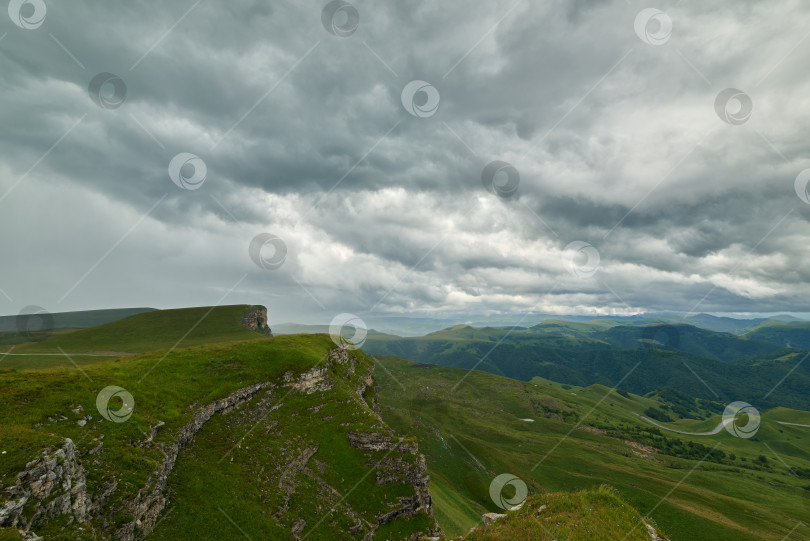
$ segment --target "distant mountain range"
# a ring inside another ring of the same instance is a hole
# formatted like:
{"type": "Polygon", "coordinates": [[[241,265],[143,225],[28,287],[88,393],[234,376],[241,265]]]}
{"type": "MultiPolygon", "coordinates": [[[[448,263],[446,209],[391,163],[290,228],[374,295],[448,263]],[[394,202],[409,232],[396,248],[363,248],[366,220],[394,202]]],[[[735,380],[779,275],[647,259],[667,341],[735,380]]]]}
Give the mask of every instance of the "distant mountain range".
{"type": "MultiPolygon", "coordinates": [[[[487,316],[470,314],[453,317],[439,318],[397,316],[373,317],[360,315],[369,329],[374,329],[380,332],[406,337],[420,336],[458,325],[466,325],[474,327],[496,326],[500,327],[516,325],[528,327],[551,320],[588,323],[597,322],[612,326],[623,325],[646,325],[654,323],[687,324],[713,331],[743,334],[758,326],[768,323],[801,322],[806,321],[790,315],[783,314],[767,318],[756,318],[750,319],[714,316],[709,314],[696,314],[686,318],[677,314],[655,313],[626,316],[557,315],[537,313],[528,315],[514,314],[487,316]]],[[[275,334],[288,334],[320,332],[328,332],[328,325],[311,325],[290,322],[271,325],[275,334]]]]}
{"type": "Polygon", "coordinates": [[[764,407],[787,406],[810,411],[810,362],[804,364],[804,358],[810,353],[801,349],[810,344],[810,322],[762,322],[744,335],[719,332],[684,324],[616,325],[606,319],[587,323],[555,320],[527,327],[476,327],[460,325],[419,337],[404,337],[374,332],[370,332],[362,348],[369,354],[398,356],[420,363],[479,370],[526,381],[539,377],[568,384],[584,386],[598,384],[622,389],[642,395],[671,387],[704,399],[727,401],[743,400],[764,407]]]}
{"type": "Polygon", "coordinates": [[[25,325],[26,320],[30,321],[31,328],[25,329],[29,331],[39,330],[43,327],[52,328],[82,328],[95,326],[119,320],[134,315],[146,312],[155,311],[155,309],[143,307],[135,308],[108,309],[54,313],[42,312],[33,307],[24,314],[16,315],[0,316],[0,332],[15,332],[23,329],[19,328],[25,325]]]}

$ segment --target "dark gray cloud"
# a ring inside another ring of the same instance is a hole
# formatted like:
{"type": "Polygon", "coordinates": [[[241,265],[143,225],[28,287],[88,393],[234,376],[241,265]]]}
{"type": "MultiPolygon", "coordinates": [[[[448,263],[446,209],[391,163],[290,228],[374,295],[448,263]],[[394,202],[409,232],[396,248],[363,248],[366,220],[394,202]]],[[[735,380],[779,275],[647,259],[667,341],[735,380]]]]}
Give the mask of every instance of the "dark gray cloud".
{"type": "Polygon", "coordinates": [[[167,306],[264,301],[277,319],[323,320],[345,310],[361,314],[520,311],[603,313],[665,310],[735,312],[805,311],[810,298],[810,264],[805,248],[810,208],[795,195],[793,181],[810,163],[806,133],[810,104],[805,70],[810,52],[801,40],[810,12],[800,1],[678,3],[659,7],[672,21],[673,34],[660,45],[645,43],[634,31],[636,16],[646,6],[614,1],[553,3],[519,2],[355,2],[361,23],[350,37],[332,36],[321,24],[322,2],[122,3],[65,6],[47,2],[47,16],[39,28],[23,30],[6,17],[0,23],[0,104],[0,224],[5,232],[0,243],[0,312],[13,313],[33,302],[52,311],[130,305],[167,306]],[[251,239],[264,231],[280,236],[287,245],[287,258],[278,270],[260,270],[247,255],[251,239]],[[521,173],[517,194],[505,200],[487,192],[480,179],[483,168],[494,159],[512,164],[521,173]],[[740,126],[724,123],[715,111],[715,96],[727,87],[740,88],[753,100],[753,115],[740,126]],[[184,151],[204,161],[208,174],[198,190],[182,190],[169,178],[169,161],[184,151]],[[401,91],[413,79],[433,84],[440,98],[437,112],[418,119],[402,106],[401,91]],[[122,106],[104,110],[89,98],[88,83],[102,71],[117,75],[127,85],[122,106]],[[566,272],[565,248],[577,240],[593,245],[600,255],[598,272],[585,277],[566,272]]]}

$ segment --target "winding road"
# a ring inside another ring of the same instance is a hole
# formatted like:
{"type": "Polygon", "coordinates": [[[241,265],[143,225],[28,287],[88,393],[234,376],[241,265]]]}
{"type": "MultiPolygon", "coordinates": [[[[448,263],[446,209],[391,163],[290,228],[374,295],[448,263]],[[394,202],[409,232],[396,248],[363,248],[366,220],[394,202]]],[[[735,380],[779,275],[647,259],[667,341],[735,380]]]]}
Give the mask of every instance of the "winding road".
{"type": "Polygon", "coordinates": [[[793,426],[801,427],[810,428],[810,425],[786,422],[777,421],[778,424],[793,426]]]}
{"type": "Polygon", "coordinates": [[[734,418],[727,418],[720,422],[712,431],[697,433],[683,431],[668,427],[637,413],[633,414],[656,426],[665,430],[685,435],[702,436],[706,436],[715,435],[721,432],[729,423],[733,422],[734,418]]]}

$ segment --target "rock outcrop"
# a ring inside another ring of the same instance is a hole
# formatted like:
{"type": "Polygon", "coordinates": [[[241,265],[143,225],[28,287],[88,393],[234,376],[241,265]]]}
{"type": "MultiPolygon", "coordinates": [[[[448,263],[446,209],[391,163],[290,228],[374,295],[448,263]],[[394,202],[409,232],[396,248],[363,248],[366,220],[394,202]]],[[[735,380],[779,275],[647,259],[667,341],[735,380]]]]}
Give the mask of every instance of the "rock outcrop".
{"type": "Polygon", "coordinates": [[[267,307],[259,305],[255,305],[249,307],[245,314],[241,318],[241,324],[254,331],[262,333],[269,337],[273,335],[268,325],[267,307]]]}
{"type": "MultiPolygon", "coordinates": [[[[400,518],[408,517],[423,513],[432,516],[432,499],[429,492],[429,477],[425,457],[418,453],[418,446],[415,441],[397,437],[390,433],[348,433],[347,437],[352,447],[371,452],[384,452],[382,458],[376,460],[372,458],[371,463],[375,468],[377,485],[399,482],[412,485],[414,489],[414,497],[399,497],[399,506],[377,517],[377,525],[368,535],[369,540],[378,527],[400,518]]],[[[435,524],[434,531],[439,531],[438,524],[435,524]]]]}
{"type": "MultiPolygon", "coordinates": [[[[354,509],[323,474],[326,467],[335,470],[336,465],[325,465],[317,460],[319,446],[305,435],[285,440],[277,470],[264,472],[264,463],[258,473],[258,483],[279,472],[272,482],[282,497],[272,510],[273,517],[288,528],[293,538],[305,538],[305,529],[318,527],[322,522],[300,519],[299,482],[311,487],[313,481],[324,496],[315,506],[330,502],[355,524],[348,532],[371,540],[380,527],[398,519],[422,514],[430,517],[434,525],[431,533],[441,531],[434,519],[425,457],[419,453],[416,441],[411,438],[399,438],[383,423],[375,409],[373,365],[345,348],[335,348],[328,351],[322,361],[303,373],[287,372],[275,379],[242,387],[228,395],[203,406],[188,406],[191,418],[181,428],[172,430],[171,438],[156,438],[159,429],[169,429],[163,421],[153,419],[143,440],[132,442],[133,447],[159,449],[164,454],[137,493],[117,494],[118,499],[111,498],[117,488],[124,491],[125,483],[118,484],[114,477],[102,484],[91,484],[93,495],[87,489],[88,468],[92,469],[104,452],[101,433],[90,450],[80,454],[72,440],[66,438],[60,447],[46,448],[17,475],[15,485],[1,490],[0,525],[17,528],[29,539],[40,539],[34,532],[38,527],[52,526],[51,520],[89,532],[96,538],[136,541],[146,538],[165,514],[170,494],[169,480],[181,451],[192,444],[205,424],[215,416],[239,412],[228,418],[228,426],[256,425],[270,413],[281,407],[285,397],[291,393],[302,395],[324,394],[310,399],[316,404],[302,411],[316,414],[336,395],[352,410],[346,419],[367,418],[367,432],[355,430],[345,433],[350,445],[359,451],[358,461],[373,469],[379,486],[399,483],[413,487],[413,495],[391,497],[383,512],[354,509]]],[[[279,420],[267,420],[265,431],[273,430],[279,420]]]]}
{"type": "Polygon", "coordinates": [[[482,515],[482,521],[485,526],[489,526],[499,519],[507,516],[506,514],[494,513],[490,512],[482,515]]]}
{"type": "Polygon", "coordinates": [[[97,513],[115,487],[115,479],[104,485],[103,492],[95,499],[87,492],[86,472],[80,461],[75,445],[71,439],[65,439],[62,446],[56,449],[50,448],[43,450],[41,457],[27,463],[23,471],[18,474],[14,486],[3,489],[2,494],[7,500],[0,510],[0,526],[12,526],[28,533],[41,521],[48,520],[60,515],[68,515],[68,523],[75,521],[82,522],[97,513]]]}
{"type": "Polygon", "coordinates": [[[180,450],[191,441],[199,430],[214,414],[234,408],[248,401],[258,392],[273,385],[269,382],[264,382],[242,388],[226,397],[199,409],[195,413],[192,421],[179,430],[176,442],[162,448],[165,456],[161,464],[153,472],[145,485],[139,492],[136,498],[127,505],[125,511],[132,514],[135,519],[119,528],[115,534],[115,538],[122,541],[133,541],[144,537],[152,530],[166,504],[166,493],[167,479],[173,468],[180,450]]]}

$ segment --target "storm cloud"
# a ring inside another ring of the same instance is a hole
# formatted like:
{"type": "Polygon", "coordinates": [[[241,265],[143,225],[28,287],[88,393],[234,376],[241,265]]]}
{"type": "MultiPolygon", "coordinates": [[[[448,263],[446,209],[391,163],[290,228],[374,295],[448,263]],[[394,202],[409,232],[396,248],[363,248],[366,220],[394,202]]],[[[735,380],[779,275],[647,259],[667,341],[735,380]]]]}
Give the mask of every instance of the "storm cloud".
{"type": "Polygon", "coordinates": [[[808,312],[810,205],[796,192],[795,179],[810,166],[810,82],[804,70],[810,61],[810,7],[800,2],[534,2],[530,1],[280,2],[120,2],[59,4],[47,1],[14,2],[0,19],[0,228],[0,312],[12,314],[32,303],[53,311],[129,306],[168,307],[242,302],[267,304],[273,321],[327,321],[340,311],[363,315],[525,312],[625,314],[648,311],[747,313],[808,312]],[[250,241],[264,232],[282,239],[285,253],[261,252],[257,266],[250,241]],[[515,168],[481,179],[487,165],[497,160],[515,168]]]}

